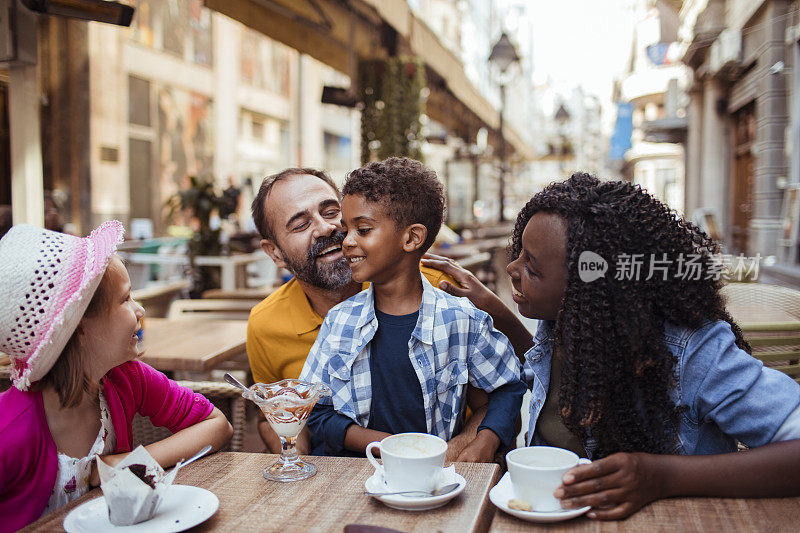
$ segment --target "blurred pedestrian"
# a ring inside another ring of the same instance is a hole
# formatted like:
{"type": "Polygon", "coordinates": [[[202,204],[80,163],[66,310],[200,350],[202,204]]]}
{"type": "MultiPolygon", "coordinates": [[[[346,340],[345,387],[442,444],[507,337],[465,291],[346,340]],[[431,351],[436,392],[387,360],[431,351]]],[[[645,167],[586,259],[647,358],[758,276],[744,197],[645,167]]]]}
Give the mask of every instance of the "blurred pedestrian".
{"type": "Polygon", "coordinates": [[[61,206],[57,199],[57,194],[53,191],[44,191],[44,227],[50,230],[63,233],[65,229],[65,225],[61,211],[61,206]]]}
{"type": "Polygon", "coordinates": [[[233,215],[237,215],[239,210],[239,206],[241,194],[241,190],[236,186],[235,187],[233,176],[228,176],[228,187],[223,190],[223,204],[220,210],[220,217],[223,219],[227,219],[233,215]]]}

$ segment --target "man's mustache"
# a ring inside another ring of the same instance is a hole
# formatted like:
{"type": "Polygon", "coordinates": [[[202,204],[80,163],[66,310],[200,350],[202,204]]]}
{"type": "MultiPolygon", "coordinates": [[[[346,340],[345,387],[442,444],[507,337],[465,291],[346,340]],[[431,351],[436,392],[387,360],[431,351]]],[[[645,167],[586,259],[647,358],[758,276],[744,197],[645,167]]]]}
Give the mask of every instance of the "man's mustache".
{"type": "Polygon", "coordinates": [[[336,245],[341,246],[346,235],[346,232],[342,231],[336,231],[330,235],[322,237],[316,240],[310,249],[307,255],[308,261],[312,263],[320,253],[328,247],[336,245]]]}

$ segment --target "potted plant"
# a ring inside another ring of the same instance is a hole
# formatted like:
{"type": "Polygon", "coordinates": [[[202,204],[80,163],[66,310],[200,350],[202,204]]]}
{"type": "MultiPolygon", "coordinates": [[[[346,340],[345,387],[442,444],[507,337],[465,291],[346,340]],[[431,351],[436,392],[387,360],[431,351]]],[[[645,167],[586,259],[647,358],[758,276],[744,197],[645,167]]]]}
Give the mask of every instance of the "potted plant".
{"type": "Polygon", "coordinates": [[[208,289],[218,287],[219,283],[215,269],[204,266],[198,268],[195,264],[195,257],[203,255],[220,255],[222,248],[220,240],[220,229],[217,223],[215,228],[212,221],[219,216],[220,209],[225,207],[225,197],[216,184],[212,174],[189,176],[188,181],[189,186],[175,193],[167,199],[165,205],[168,210],[168,217],[173,219],[178,212],[189,218],[193,233],[188,245],[189,257],[193,284],[193,288],[190,292],[191,297],[198,297],[204,291],[208,289]]]}

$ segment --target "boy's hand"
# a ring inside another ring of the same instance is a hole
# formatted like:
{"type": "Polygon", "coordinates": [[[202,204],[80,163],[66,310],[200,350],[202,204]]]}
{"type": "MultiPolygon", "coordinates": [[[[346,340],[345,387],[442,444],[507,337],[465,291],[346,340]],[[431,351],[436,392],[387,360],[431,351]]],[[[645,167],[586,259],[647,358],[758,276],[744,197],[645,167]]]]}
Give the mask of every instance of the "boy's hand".
{"type": "Polygon", "coordinates": [[[645,453],[617,453],[586,465],[580,465],[568,471],[563,478],[563,483],[554,493],[555,497],[561,499],[561,504],[565,509],[592,506],[589,517],[606,520],[613,520],[625,518],[647,504],[661,497],[660,490],[662,483],[659,465],[659,456],[645,453]]]}
{"type": "Polygon", "coordinates": [[[500,445],[500,438],[492,431],[488,429],[482,429],[476,436],[461,452],[456,459],[457,462],[475,462],[488,463],[493,462],[495,453],[500,445]]]}

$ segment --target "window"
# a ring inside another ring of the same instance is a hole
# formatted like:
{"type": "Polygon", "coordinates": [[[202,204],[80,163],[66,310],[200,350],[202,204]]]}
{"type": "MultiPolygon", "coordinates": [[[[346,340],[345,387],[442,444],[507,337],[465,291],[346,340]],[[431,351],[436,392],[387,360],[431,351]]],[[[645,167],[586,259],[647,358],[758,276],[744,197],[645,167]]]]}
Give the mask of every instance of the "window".
{"type": "Polygon", "coordinates": [[[203,0],[132,0],[128,2],[137,10],[130,31],[131,39],[143,45],[175,54],[185,60],[208,66],[212,65],[212,44],[211,11],[203,6],[203,0]]]}
{"type": "Polygon", "coordinates": [[[150,105],[151,107],[150,82],[146,80],[132,76],[129,76],[128,120],[130,124],[134,124],[149,127],[151,126],[150,105]]]}
{"type": "Polygon", "coordinates": [[[242,82],[255,87],[288,97],[290,93],[290,71],[291,49],[249,28],[245,28],[242,33],[240,73],[242,82]]]}

